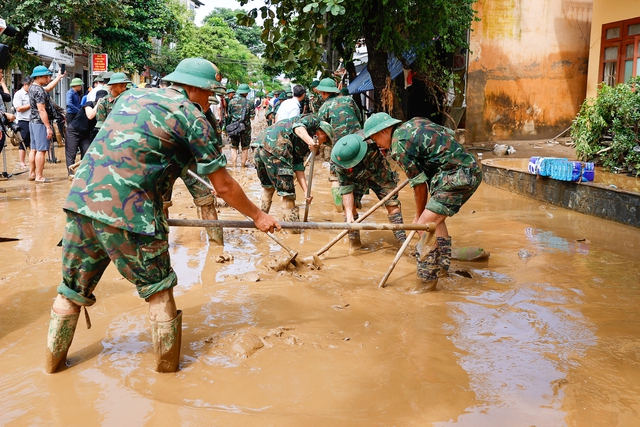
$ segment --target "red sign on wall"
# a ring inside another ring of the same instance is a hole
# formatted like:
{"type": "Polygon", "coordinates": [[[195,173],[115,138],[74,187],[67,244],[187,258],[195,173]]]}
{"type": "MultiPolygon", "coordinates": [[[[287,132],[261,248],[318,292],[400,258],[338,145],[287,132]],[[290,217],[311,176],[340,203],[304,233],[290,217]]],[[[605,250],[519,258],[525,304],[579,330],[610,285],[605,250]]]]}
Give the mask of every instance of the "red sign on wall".
{"type": "Polygon", "coordinates": [[[92,74],[96,75],[104,72],[108,71],[108,54],[92,54],[92,74]]]}

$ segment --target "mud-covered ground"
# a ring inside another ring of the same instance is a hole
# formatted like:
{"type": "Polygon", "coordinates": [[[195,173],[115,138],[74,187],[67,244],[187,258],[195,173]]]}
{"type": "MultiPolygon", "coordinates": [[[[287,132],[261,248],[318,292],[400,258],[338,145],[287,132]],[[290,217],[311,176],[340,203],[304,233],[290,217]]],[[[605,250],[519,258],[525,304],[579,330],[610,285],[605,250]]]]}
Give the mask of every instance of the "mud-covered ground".
{"type": "MultiPolygon", "coordinates": [[[[477,193],[448,223],[455,247],[480,246],[492,254],[487,262],[453,262],[451,277],[440,280],[436,293],[412,294],[405,291],[415,285],[415,262],[404,256],[394,271],[385,290],[376,288],[398,249],[390,232],[363,232],[363,250],[351,256],[344,239],[323,256],[324,268],[274,272],[265,267],[270,260],[285,257],[285,252],[258,231],[225,229],[225,247],[211,246],[201,229],[171,228],[171,256],[180,281],[175,291],[178,307],[184,311],[181,370],[175,374],[155,374],[146,304],[111,265],[96,290],[97,303],[89,309],[93,326],[87,331],[81,318],[65,370],[53,375],[44,374],[43,365],[49,312],[60,277],[60,249],[56,246],[63,232],[64,216],[61,207],[69,187],[62,164],[46,166],[45,176],[55,179],[52,184],[33,184],[24,173],[0,184],[0,236],[21,239],[0,244],[0,425],[15,426],[327,426],[631,426],[640,424],[640,261],[640,230],[557,208],[482,184],[477,193]]],[[[327,163],[317,169],[310,221],[341,221],[330,200],[327,163]]],[[[305,258],[324,245],[338,232],[308,231],[301,234],[277,234],[305,258]]],[[[196,210],[183,184],[177,183],[171,217],[196,219],[196,210]]],[[[229,170],[256,202],[260,192],[254,168],[229,170]]],[[[406,219],[414,217],[413,195],[408,187],[400,193],[406,219]]],[[[230,208],[220,208],[220,219],[243,219],[230,208]]],[[[17,164],[17,151],[8,147],[9,171],[17,164]]],[[[385,211],[373,214],[371,221],[386,222],[385,211]]],[[[367,195],[365,210],[376,202],[367,195]]],[[[281,207],[276,200],[272,214],[278,215],[281,207]]]]}

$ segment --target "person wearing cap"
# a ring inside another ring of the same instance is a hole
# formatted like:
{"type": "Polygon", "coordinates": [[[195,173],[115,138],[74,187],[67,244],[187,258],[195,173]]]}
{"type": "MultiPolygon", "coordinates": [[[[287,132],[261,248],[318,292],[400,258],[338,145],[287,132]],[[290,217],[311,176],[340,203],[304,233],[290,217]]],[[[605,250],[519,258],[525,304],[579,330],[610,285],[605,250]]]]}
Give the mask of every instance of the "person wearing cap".
{"type": "MultiPolygon", "coordinates": [[[[306,195],[307,183],[304,172],[305,171],[304,160],[311,150],[317,150],[321,144],[331,144],[334,137],[332,128],[329,124],[320,120],[313,114],[291,118],[277,123],[261,132],[254,142],[257,174],[263,188],[261,199],[261,209],[268,214],[271,206],[273,196],[276,191],[282,198],[282,219],[286,221],[295,222],[299,221],[299,209],[295,204],[296,196],[294,175],[306,195]]],[[[306,201],[311,203],[311,198],[306,201]]]]}
{"type": "Polygon", "coordinates": [[[66,119],[67,123],[72,122],[75,116],[80,110],[81,105],[79,93],[82,91],[83,81],[79,78],[73,78],[70,84],[70,88],[66,94],[66,119]]]}
{"type": "MultiPolygon", "coordinates": [[[[95,106],[95,117],[96,121],[95,128],[92,135],[97,135],[104,123],[107,117],[112,110],[114,105],[122,93],[124,93],[127,89],[127,85],[131,82],[125,74],[121,72],[110,74],[109,84],[107,84],[110,94],[107,96],[102,98],[95,106]]],[[[89,115],[89,119],[94,118],[89,115]]]]}
{"type": "Polygon", "coordinates": [[[295,85],[293,91],[294,97],[290,99],[284,100],[281,104],[276,114],[276,123],[286,119],[298,116],[302,114],[301,105],[301,101],[305,98],[306,91],[303,86],[299,85],[295,85]]]}
{"type": "Polygon", "coordinates": [[[94,78],[93,85],[93,90],[88,93],[87,96],[86,101],[90,101],[94,103],[95,106],[95,100],[97,92],[101,90],[104,90],[108,92],[108,88],[104,85],[104,81],[103,74],[105,73],[100,73],[94,78]]]}
{"type": "Polygon", "coordinates": [[[29,180],[39,183],[47,183],[51,181],[43,176],[44,167],[46,155],[50,147],[51,141],[54,135],[52,126],[55,113],[53,105],[45,88],[49,86],[51,82],[51,73],[47,67],[41,65],[34,68],[31,76],[34,80],[29,88],[30,116],[29,130],[31,137],[31,150],[29,154],[29,180]]]}
{"type": "Polygon", "coordinates": [[[418,279],[422,280],[425,290],[432,290],[436,288],[439,275],[446,275],[449,269],[451,254],[451,239],[445,222],[446,218],[455,215],[466,201],[472,196],[482,181],[482,172],[474,156],[455,140],[453,132],[449,129],[436,124],[425,118],[414,118],[404,123],[384,113],[375,113],[365,122],[364,136],[373,139],[381,151],[390,150],[392,157],[406,173],[414,192],[414,198],[416,202],[416,215],[413,222],[419,224],[436,223],[436,241],[434,246],[427,247],[427,233],[422,233],[421,238],[416,248],[418,252],[417,273],[418,279]]]}
{"type": "Polygon", "coordinates": [[[247,96],[251,90],[248,84],[240,84],[236,91],[236,96],[229,101],[228,110],[228,114],[227,133],[229,133],[229,126],[233,123],[244,123],[244,130],[238,135],[229,135],[232,149],[231,162],[232,167],[236,167],[237,158],[238,154],[238,150],[241,150],[241,167],[244,168],[248,159],[248,152],[251,141],[251,122],[255,116],[255,111],[254,104],[247,99],[247,96]]]}
{"type": "MultiPolygon", "coordinates": [[[[361,200],[363,196],[372,190],[380,200],[384,198],[398,186],[398,180],[397,173],[392,170],[388,162],[373,141],[364,139],[361,131],[354,134],[345,136],[338,140],[334,145],[331,152],[331,160],[339,182],[339,193],[341,194],[346,222],[350,223],[358,219],[357,209],[362,208],[361,200]]],[[[403,217],[397,193],[385,203],[388,214],[389,222],[393,224],[403,224],[403,217]]],[[[361,244],[359,231],[349,231],[349,237],[351,250],[359,249],[361,244]]],[[[393,231],[397,241],[401,244],[406,240],[405,230],[393,231]]]]}
{"type": "Polygon", "coordinates": [[[63,207],[66,213],[66,227],[62,242],[62,279],[52,308],[47,340],[45,371],[52,374],[64,366],[82,308],[92,306],[96,301],[94,291],[105,269],[113,262],[120,273],[135,286],[139,296],[148,302],[153,346],[157,372],[176,372],[179,366],[182,328],[182,312],[177,310],[172,288],[177,285],[177,276],[171,265],[168,240],[169,227],[163,212],[162,197],[184,170],[191,167],[209,178],[219,196],[231,206],[252,219],[256,227],[265,232],[281,228],[276,220],[263,212],[249,200],[238,183],[227,173],[225,157],[213,142],[214,130],[202,112],[208,110],[210,97],[217,86],[218,71],[214,64],[202,58],[187,58],[179,63],[175,70],[164,78],[173,85],[161,90],[132,89],[121,96],[80,164],[63,207]]]}

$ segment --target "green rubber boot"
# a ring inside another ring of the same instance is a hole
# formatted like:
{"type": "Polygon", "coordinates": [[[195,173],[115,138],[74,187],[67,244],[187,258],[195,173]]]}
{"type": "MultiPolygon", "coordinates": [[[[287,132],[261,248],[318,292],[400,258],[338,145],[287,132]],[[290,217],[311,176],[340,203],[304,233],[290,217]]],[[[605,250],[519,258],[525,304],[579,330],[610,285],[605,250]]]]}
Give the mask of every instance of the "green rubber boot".
{"type": "Polygon", "coordinates": [[[47,373],[54,373],[65,366],[67,354],[73,338],[80,314],[81,313],[66,314],[62,315],[57,313],[52,309],[49,327],[48,331],[45,369],[47,373]]]}
{"type": "Polygon", "coordinates": [[[438,253],[438,266],[440,267],[439,276],[447,276],[449,270],[451,259],[451,242],[452,240],[450,236],[445,238],[437,237],[438,253]]]}
{"type": "MultiPolygon", "coordinates": [[[[403,224],[403,217],[401,212],[396,213],[388,215],[389,222],[392,224],[403,224]]],[[[393,231],[394,236],[398,242],[402,245],[406,240],[407,236],[405,231],[403,230],[399,230],[397,231],[393,231]]]]}
{"type": "Polygon", "coordinates": [[[165,373],[177,372],[179,365],[181,344],[182,326],[182,311],[178,309],[177,316],[173,320],[161,322],[151,321],[152,331],[152,338],[154,350],[156,357],[156,372],[165,373]]]}

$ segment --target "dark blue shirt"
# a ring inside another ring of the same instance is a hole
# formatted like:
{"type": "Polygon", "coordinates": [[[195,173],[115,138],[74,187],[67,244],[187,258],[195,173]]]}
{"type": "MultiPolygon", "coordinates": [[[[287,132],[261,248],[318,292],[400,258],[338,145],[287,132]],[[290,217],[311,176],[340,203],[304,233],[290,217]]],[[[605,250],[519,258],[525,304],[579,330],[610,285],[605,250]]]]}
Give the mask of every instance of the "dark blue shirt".
{"type": "Polygon", "coordinates": [[[80,98],[77,92],[72,88],[67,91],[66,97],[66,112],[72,114],[80,112],[80,98]]]}

